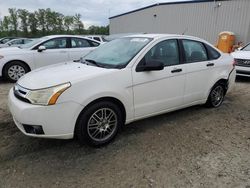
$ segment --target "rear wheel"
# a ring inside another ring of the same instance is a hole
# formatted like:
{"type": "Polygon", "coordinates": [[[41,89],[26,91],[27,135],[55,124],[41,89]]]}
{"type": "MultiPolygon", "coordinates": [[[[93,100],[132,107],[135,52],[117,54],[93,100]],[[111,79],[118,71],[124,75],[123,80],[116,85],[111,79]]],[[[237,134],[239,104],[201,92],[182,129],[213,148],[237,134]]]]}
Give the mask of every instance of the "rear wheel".
{"type": "Polygon", "coordinates": [[[219,107],[222,103],[224,99],[225,93],[225,88],[223,84],[219,83],[215,85],[210,92],[209,96],[207,100],[206,105],[209,107],[215,107],[215,108],[219,107]]]}
{"type": "Polygon", "coordinates": [[[5,78],[12,82],[16,82],[17,80],[28,72],[29,72],[29,68],[23,63],[19,61],[15,61],[8,63],[4,68],[3,73],[5,78]]]}
{"type": "Polygon", "coordinates": [[[87,142],[89,144],[93,146],[100,146],[109,143],[116,135],[122,124],[122,115],[120,110],[118,106],[111,102],[107,101],[103,101],[94,104],[86,109],[79,117],[78,122],[76,126],[76,134],[80,143],[82,144],[87,142]]]}

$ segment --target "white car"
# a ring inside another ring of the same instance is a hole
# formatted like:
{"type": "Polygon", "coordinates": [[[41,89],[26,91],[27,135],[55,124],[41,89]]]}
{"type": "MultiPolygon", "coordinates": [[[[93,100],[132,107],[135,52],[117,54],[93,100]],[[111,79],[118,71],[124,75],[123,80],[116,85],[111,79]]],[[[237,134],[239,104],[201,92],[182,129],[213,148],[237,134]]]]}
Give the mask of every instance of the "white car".
{"type": "Polygon", "coordinates": [[[49,36],[43,37],[32,42],[26,44],[19,47],[6,48],[0,49],[0,76],[14,82],[18,80],[22,76],[28,72],[35,69],[40,67],[67,61],[72,60],[79,60],[83,56],[87,54],[101,44],[96,41],[86,38],[80,36],[68,35],[53,35],[49,36]]]}
{"type": "Polygon", "coordinates": [[[33,41],[34,40],[36,39],[22,38],[17,38],[19,39],[14,39],[7,42],[3,44],[0,44],[0,48],[11,47],[18,47],[24,44],[26,44],[33,41]]]}
{"type": "Polygon", "coordinates": [[[235,58],[236,64],[236,74],[237,76],[241,76],[250,77],[250,43],[238,51],[232,53],[231,55],[235,58]]]}
{"type": "Polygon", "coordinates": [[[108,41],[103,37],[105,36],[99,35],[88,35],[84,37],[86,37],[92,39],[96,41],[98,41],[102,43],[104,43],[108,41]]]}
{"type": "Polygon", "coordinates": [[[228,54],[224,54],[202,39],[181,35],[151,34],[146,34],[121,38],[102,45],[87,55],[79,63],[64,63],[33,71],[22,77],[10,91],[9,96],[9,108],[13,116],[14,121],[18,128],[26,135],[35,137],[69,139],[76,135],[81,143],[88,143],[95,146],[99,146],[110,142],[115,136],[122,125],[141,119],[187,107],[202,104],[206,104],[212,107],[220,107],[225,95],[233,87],[235,76],[234,59],[228,54]]]}

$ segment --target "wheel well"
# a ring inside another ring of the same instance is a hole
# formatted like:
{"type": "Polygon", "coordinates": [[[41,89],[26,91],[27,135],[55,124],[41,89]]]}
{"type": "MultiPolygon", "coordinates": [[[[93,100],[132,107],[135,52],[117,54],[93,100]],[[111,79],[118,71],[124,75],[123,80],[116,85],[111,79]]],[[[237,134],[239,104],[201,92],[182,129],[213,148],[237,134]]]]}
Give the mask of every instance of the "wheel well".
{"type": "Polygon", "coordinates": [[[76,126],[79,120],[80,115],[86,111],[87,108],[88,110],[88,107],[96,103],[103,101],[107,101],[111,102],[115,104],[120,108],[122,115],[123,119],[123,123],[125,123],[126,117],[126,111],[124,106],[122,102],[119,100],[113,97],[101,97],[103,98],[99,98],[91,102],[86,106],[84,108],[78,116],[75,127],[76,129],[76,126]]]}
{"type": "Polygon", "coordinates": [[[21,60],[12,60],[8,62],[3,66],[2,73],[2,75],[4,75],[4,71],[6,66],[10,63],[15,62],[20,62],[24,64],[28,69],[28,71],[31,71],[31,69],[27,63],[21,60]]]}
{"type": "Polygon", "coordinates": [[[228,88],[228,80],[226,79],[221,79],[217,81],[214,85],[218,84],[222,84],[225,88],[226,92],[228,88]]]}

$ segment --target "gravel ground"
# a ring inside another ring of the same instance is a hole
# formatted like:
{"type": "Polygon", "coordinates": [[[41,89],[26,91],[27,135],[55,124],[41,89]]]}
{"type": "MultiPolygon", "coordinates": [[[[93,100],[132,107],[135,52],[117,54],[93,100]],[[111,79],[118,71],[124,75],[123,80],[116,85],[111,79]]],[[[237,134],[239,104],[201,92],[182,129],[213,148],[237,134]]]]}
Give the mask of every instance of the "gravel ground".
{"type": "Polygon", "coordinates": [[[21,187],[25,188],[32,187],[101,187],[186,187],[237,187],[250,188],[250,79],[239,79],[232,92],[228,94],[222,106],[217,109],[211,109],[201,106],[197,106],[140,121],[127,125],[114,142],[102,148],[96,149],[85,146],[79,146],[75,140],[50,140],[25,137],[15,126],[7,107],[7,94],[12,84],[0,82],[0,187],[21,187]]]}

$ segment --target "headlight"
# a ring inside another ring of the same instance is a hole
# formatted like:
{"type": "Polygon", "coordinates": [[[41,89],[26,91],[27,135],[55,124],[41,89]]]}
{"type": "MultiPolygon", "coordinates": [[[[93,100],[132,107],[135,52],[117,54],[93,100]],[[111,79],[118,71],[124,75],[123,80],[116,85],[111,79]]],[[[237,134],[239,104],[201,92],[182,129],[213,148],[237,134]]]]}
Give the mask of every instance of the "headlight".
{"type": "Polygon", "coordinates": [[[63,84],[55,86],[48,88],[36,90],[32,90],[28,92],[25,98],[27,98],[32,104],[43,105],[54,105],[61,94],[72,85],[70,83],[66,83],[64,84],[63,84]]]}
{"type": "Polygon", "coordinates": [[[4,56],[0,55],[0,59],[4,58],[4,56]]]}

